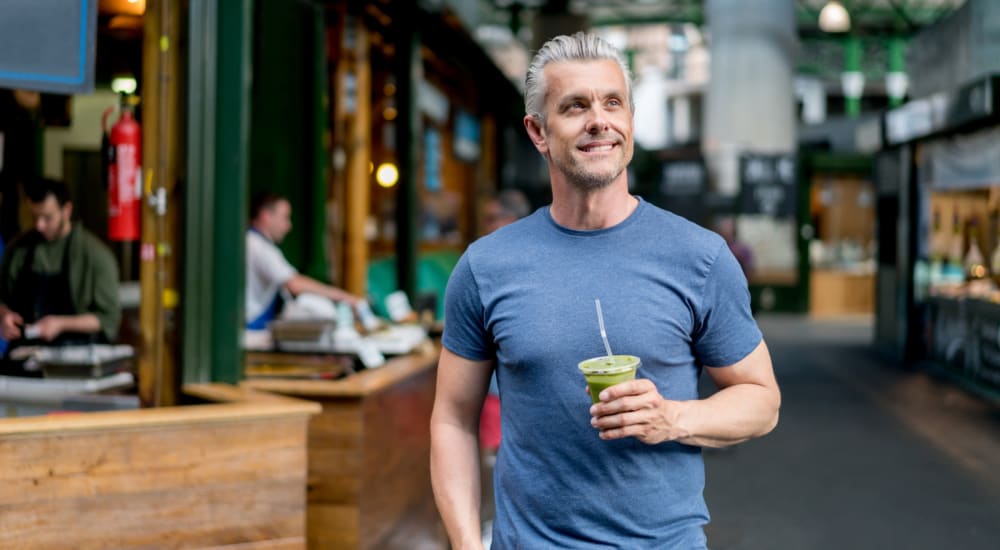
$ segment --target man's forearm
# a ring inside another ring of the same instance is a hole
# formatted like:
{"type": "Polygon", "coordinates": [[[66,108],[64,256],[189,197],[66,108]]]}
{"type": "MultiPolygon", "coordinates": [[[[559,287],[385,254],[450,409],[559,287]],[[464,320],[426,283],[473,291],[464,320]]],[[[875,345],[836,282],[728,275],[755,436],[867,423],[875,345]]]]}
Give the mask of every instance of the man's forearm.
{"type": "Polygon", "coordinates": [[[71,332],[89,334],[100,332],[102,328],[98,317],[92,313],[85,314],[56,316],[60,320],[61,333],[71,332]]]}
{"type": "Polygon", "coordinates": [[[481,479],[477,437],[454,424],[431,421],[431,470],[433,490],[438,509],[446,527],[453,550],[482,548],[480,527],[481,479]]]}
{"type": "Polygon", "coordinates": [[[780,398],[776,390],[755,384],[739,384],[722,389],[706,399],[670,403],[678,408],[676,425],[680,428],[680,436],[675,439],[681,443],[704,447],[722,447],[738,443],[767,434],[777,425],[780,398]]]}
{"type": "Polygon", "coordinates": [[[310,277],[296,273],[285,285],[294,296],[305,292],[322,295],[332,300],[353,302],[356,298],[349,293],[341,289],[323,283],[310,277]]]}

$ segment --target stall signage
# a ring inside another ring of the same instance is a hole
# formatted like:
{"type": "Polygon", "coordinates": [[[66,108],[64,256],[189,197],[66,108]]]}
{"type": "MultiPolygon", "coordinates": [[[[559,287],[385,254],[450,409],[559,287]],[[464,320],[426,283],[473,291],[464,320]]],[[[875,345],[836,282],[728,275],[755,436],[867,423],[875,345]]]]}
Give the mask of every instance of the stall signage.
{"type": "Polygon", "coordinates": [[[894,145],[926,137],[937,132],[946,131],[996,114],[995,82],[997,77],[990,76],[976,81],[950,93],[941,92],[921,99],[911,101],[886,113],[885,119],[886,141],[894,145]]]}
{"type": "Polygon", "coordinates": [[[942,126],[943,114],[948,101],[947,96],[942,93],[926,98],[912,101],[898,108],[886,112],[886,139],[891,144],[898,144],[913,140],[930,134],[942,126]]]}
{"type": "Polygon", "coordinates": [[[474,162],[479,159],[480,153],[481,130],[479,121],[472,114],[460,109],[455,113],[455,122],[453,150],[456,158],[468,162],[474,162]]]}
{"type": "Polygon", "coordinates": [[[662,206],[676,214],[680,215],[694,221],[699,221],[705,212],[705,204],[704,197],[706,192],[707,182],[705,164],[701,158],[663,162],[659,190],[662,200],[662,206]]]}
{"type": "Polygon", "coordinates": [[[664,162],[662,169],[662,176],[660,186],[661,193],[666,196],[698,196],[704,191],[705,183],[705,170],[704,163],[700,160],[686,160],[682,161],[664,162]]]}
{"type": "Polygon", "coordinates": [[[797,175],[795,155],[768,155],[746,154],[740,157],[741,207],[741,214],[761,214],[777,218],[796,217],[796,199],[797,175]]]}
{"type": "Polygon", "coordinates": [[[957,126],[984,118],[994,113],[994,97],[993,78],[989,77],[963,87],[957,92],[949,103],[945,119],[946,127],[952,127],[957,126]]]}
{"type": "Polygon", "coordinates": [[[3,0],[0,4],[0,87],[65,94],[84,93],[93,91],[96,42],[97,0],[3,0]]]}
{"type": "Polygon", "coordinates": [[[968,309],[969,338],[966,348],[967,359],[963,369],[965,375],[981,383],[985,383],[995,388],[1000,388],[1000,307],[993,303],[971,300],[968,309]]]}

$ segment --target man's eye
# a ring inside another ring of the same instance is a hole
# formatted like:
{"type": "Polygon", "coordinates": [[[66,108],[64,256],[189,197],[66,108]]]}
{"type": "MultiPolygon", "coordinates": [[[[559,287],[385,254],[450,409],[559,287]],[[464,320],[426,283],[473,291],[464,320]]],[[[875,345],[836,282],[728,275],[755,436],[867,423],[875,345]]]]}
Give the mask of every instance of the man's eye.
{"type": "Polygon", "coordinates": [[[614,107],[618,107],[622,105],[621,101],[617,99],[610,99],[608,103],[609,105],[614,107]]]}

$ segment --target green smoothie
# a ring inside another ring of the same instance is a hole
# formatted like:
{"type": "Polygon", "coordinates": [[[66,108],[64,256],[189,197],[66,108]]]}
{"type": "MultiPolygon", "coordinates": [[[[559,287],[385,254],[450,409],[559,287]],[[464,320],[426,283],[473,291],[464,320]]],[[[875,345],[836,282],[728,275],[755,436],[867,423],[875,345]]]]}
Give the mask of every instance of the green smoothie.
{"type": "Polygon", "coordinates": [[[589,387],[593,403],[600,402],[599,394],[606,388],[635,378],[636,369],[640,366],[641,362],[638,357],[629,355],[614,355],[610,357],[602,356],[588,359],[579,363],[578,367],[583,373],[589,387]]]}

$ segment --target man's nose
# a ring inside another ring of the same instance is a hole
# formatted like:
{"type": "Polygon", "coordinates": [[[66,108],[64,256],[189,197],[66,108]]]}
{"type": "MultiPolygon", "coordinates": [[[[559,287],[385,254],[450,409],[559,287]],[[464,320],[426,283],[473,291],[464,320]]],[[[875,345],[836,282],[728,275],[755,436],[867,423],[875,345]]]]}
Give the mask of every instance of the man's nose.
{"type": "Polygon", "coordinates": [[[590,109],[590,115],[587,124],[586,129],[588,133],[595,134],[601,133],[608,129],[608,123],[607,114],[598,105],[590,109]]]}

